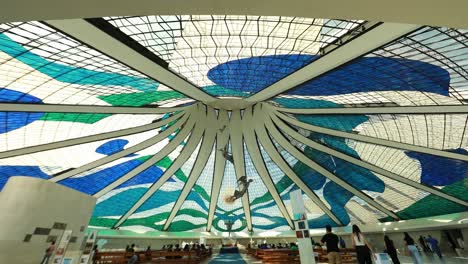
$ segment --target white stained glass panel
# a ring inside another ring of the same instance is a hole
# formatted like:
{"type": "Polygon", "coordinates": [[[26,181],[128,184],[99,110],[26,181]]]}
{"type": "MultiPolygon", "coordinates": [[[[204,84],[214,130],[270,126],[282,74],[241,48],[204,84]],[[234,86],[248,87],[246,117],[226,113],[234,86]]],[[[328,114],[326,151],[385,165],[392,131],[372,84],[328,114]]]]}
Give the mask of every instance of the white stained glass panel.
{"type": "MultiPolygon", "coordinates": [[[[0,76],[1,74],[0,85],[4,90],[0,90],[0,100],[4,102],[38,102],[62,104],[111,105],[122,104],[122,98],[137,97],[142,99],[155,98],[147,103],[160,100],[165,93],[156,93],[159,83],[115,60],[71,38],[40,22],[27,22],[25,23],[12,23],[0,24],[0,76]],[[29,94],[27,98],[17,96],[21,94],[29,94]],[[141,97],[144,92],[146,97],[141,97]],[[148,93],[152,93],[150,98],[148,93]]],[[[182,94],[178,94],[177,98],[184,98],[182,94]]]]}

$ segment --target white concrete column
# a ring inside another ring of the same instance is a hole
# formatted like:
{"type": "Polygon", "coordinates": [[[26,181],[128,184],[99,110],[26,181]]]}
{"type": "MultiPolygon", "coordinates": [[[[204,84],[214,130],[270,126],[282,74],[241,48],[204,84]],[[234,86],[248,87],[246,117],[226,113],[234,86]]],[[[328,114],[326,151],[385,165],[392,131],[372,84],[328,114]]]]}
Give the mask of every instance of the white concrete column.
{"type": "Polygon", "coordinates": [[[11,177],[0,193],[0,210],[1,214],[0,229],[0,263],[14,263],[35,264],[40,263],[46,248],[51,244],[46,241],[55,237],[57,246],[64,230],[72,230],[72,240],[69,244],[65,257],[74,257],[73,264],[78,262],[80,254],[80,247],[92,212],[96,202],[96,198],[55,183],[41,179],[17,176],[11,177]]]}
{"type": "Polygon", "coordinates": [[[290,193],[290,197],[293,214],[293,219],[297,237],[301,263],[304,264],[315,264],[315,258],[311,241],[310,236],[309,229],[306,212],[303,199],[301,190],[297,190],[290,193]]]}

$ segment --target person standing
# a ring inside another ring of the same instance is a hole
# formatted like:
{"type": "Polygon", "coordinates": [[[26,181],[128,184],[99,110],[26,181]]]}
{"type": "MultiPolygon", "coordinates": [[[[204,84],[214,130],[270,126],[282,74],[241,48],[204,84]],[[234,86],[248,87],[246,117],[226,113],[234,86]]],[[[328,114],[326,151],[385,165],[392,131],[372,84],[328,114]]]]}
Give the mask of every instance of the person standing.
{"type": "Polygon", "coordinates": [[[92,263],[95,264],[97,263],[100,258],[101,257],[97,254],[99,253],[98,246],[96,245],[94,245],[92,251],[92,263]]]}
{"type": "Polygon", "coordinates": [[[432,251],[438,255],[440,259],[442,256],[439,245],[437,240],[430,235],[428,235],[427,242],[431,247],[432,251]]]}
{"type": "Polygon", "coordinates": [[[385,245],[387,254],[391,257],[393,264],[400,264],[400,262],[397,255],[397,251],[392,240],[386,235],[385,234],[384,239],[385,245]]]}
{"type": "Polygon", "coordinates": [[[52,241],[50,246],[46,249],[44,256],[41,262],[39,263],[42,264],[47,264],[55,249],[55,241],[52,241]]]}
{"type": "Polygon", "coordinates": [[[346,249],[346,244],[343,238],[341,237],[339,237],[339,241],[340,247],[344,249],[345,247],[346,249]]]}
{"type": "Polygon", "coordinates": [[[321,242],[322,244],[326,244],[327,250],[328,263],[331,264],[341,264],[341,256],[339,255],[339,251],[338,247],[339,239],[337,235],[332,233],[332,229],[330,225],[326,225],[326,234],[322,237],[321,242]]]}
{"type": "Polygon", "coordinates": [[[133,250],[132,255],[128,261],[127,264],[134,264],[138,263],[139,259],[139,258],[138,254],[134,251],[133,250]]]}
{"type": "Polygon", "coordinates": [[[411,256],[413,259],[414,264],[423,264],[421,256],[416,246],[414,241],[407,232],[404,232],[404,240],[407,248],[411,255],[411,256]]]}
{"type": "Polygon", "coordinates": [[[352,243],[356,250],[357,257],[358,261],[359,264],[372,264],[371,253],[372,255],[371,249],[372,247],[361,232],[358,226],[353,224],[352,229],[352,243]]]}
{"type": "Polygon", "coordinates": [[[152,259],[152,253],[151,246],[148,246],[145,252],[145,255],[146,261],[151,261],[152,259]]]}
{"type": "Polygon", "coordinates": [[[288,249],[293,250],[298,250],[298,249],[297,245],[293,242],[290,243],[290,248],[288,249]]]}
{"type": "Polygon", "coordinates": [[[135,244],[131,244],[130,249],[129,247],[128,252],[132,253],[136,251],[135,248],[135,244]]]}
{"type": "Polygon", "coordinates": [[[426,240],[426,238],[422,236],[421,235],[419,239],[418,239],[420,244],[424,251],[425,252],[431,252],[431,250],[428,246],[426,240]]]}

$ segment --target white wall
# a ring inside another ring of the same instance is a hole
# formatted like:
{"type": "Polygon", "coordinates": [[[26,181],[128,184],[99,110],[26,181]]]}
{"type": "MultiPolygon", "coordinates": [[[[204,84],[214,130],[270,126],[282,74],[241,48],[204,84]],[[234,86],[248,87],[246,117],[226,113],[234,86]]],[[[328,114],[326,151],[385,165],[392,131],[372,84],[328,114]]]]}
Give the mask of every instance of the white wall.
{"type": "MultiPolygon", "coordinates": [[[[67,223],[66,229],[73,230],[72,236],[77,236],[77,242],[69,244],[66,256],[75,256],[75,264],[80,254],[79,249],[81,245],[85,232],[79,230],[82,226],[86,227],[96,202],[96,198],[49,181],[28,177],[11,177],[0,193],[0,210],[1,214],[0,237],[0,263],[13,263],[18,264],[39,263],[49,243],[46,243],[47,235],[33,235],[30,242],[22,242],[27,234],[33,234],[36,227],[51,228],[55,222],[67,223]]],[[[63,230],[52,230],[51,235],[57,235],[60,240],[63,230]]]]}

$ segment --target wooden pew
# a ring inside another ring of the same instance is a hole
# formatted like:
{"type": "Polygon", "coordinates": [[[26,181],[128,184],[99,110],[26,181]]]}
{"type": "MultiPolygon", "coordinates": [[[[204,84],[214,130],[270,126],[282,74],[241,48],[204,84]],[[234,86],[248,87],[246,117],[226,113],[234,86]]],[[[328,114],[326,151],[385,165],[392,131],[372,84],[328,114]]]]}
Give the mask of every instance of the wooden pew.
{"type": "MultiPolygon", "coordinates": [[[[296,263],[300,263],[299,250],[281,249],[248,249],[248,254],[252,255],[258,259],[262,260],[262,263],[267,264],[279,264],[286,263],[290,264],[296,263]]],[[[357,263],[356,253],[354,248],[346,248],[344,249],[340,249],[340,252],[342,263],[357,263]]],[[[323,263],[327,263],[328,259],[326,250],[319,248],[318,249],[314,249],[314,253],[318,253],[318,262],[323,263]]]]}
{"type": "Polygon", "coordinates": [[[282,249],[257,249],[256,253],[256,257],[262,260],[262,263],[267,264],[291,264],[300,263],[299,252],[298,250],[282,249]]]}
{"type": "Polygon", "coordinates": [[[199,263],[208,257],[212,254],[211,250],[201,250],[199,251],[170,251],[172,252],[164,251],[156,251],[152,253],[150,263],[162,263],[185,264],[195,264],[199,263]]]}
{"type": "MultiPolygon", "coordinates": [[[[146,252],[137,252],[138,256],[139,254],[140,263],[156,263],[179,264],[197,264],[211,255],[211,250],[189,251],[171,251],[171,252],[160,250],[153,250],[150,255],[146,252]]],[[[120,251],[121,252],[98,252],[96,264],[126,264],[133,253],[128,253],[120,251]]]]}
{"type": "MultiPolygon", "coordinates": [[[[340,249],[340,253],[339,253],[341,257],[342,263],[357,263],[357,261],[356,252],[354,248],[343,248],[345,249],[340,249]]],[[[322,262],[327,263],[328,259],[326,250],[320,248],[318,249],[314,249],[314,252],[317,252],[319,256],[318,258],[318,262],[322,262]]]]}
{"type": "Polygon", "coordinates": [[[247,248],[247,254],[251,255],[251,256],[255,257],[255,256],[257,249],[251,248],[247,248]]]}
{"type": "Polygon", "coordinates": [[[94,256],[97,264],[126,264],[128,261],[128,259],[125,252],[119,251],[121,252],[98,252],[96,256],[94,256]]]}
{"type": "MultiPolygon", "coordinates": [[[[200,263],[201,259],[198,252],[193,251],[189,252],[179,251],[172,252],[164,251],[152,251],[150,256],[145,252],[137,252],[141,263],[172,263],[189,264],[193,264],[200,263]]],[[[116,252],[98,252],[96,264],[126,264],[133,254],[134,253],[116,252]]]]}
{"type": "Polygon", "coordinates": [[[264,249],[257,249],[255,253],[255,257],[259,259],[262,259],[264,254],[265,254],[265,253],[264,249]]]}
{"type": "Polygon", "coordinates": [[[357,263],[357,261],[356,250],[353,248],[346,248],[344,249],[340,249],[340,253],[342,258],[342,263],[357,263]]]}

